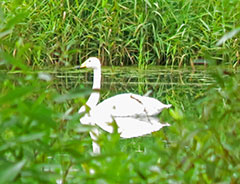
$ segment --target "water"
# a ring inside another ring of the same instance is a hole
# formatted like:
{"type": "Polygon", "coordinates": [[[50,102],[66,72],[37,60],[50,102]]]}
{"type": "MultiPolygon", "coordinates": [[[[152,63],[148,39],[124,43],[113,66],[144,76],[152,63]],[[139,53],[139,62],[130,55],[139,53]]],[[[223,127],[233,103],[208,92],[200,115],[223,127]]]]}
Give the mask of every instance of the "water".
{"type": "MultiPolygon", "coordinates": [[[[211,76],[211,68],[197,67],[193,70],[192,68],[170,68],[158,66],[151,66],[146,69],[139,69],[136,67],[102,67],[101,101],[112,96],[117,94],[130,92],[142,95],[151,90],[153,92],[149,95],[167,104],[175,102],[183,107],[188,106],[200,97],[204,96],[208,86],[212,84],[214,80],[211,76]]],[[[50,71],[45,71],[53,76],[54,87],[62,94],[68,93],[69,90],[74,89],[83,88],[81,89],[87,88],[91,89],[93,81],[93,73],[91,69],[74,69],[64,68],[60,70],[50,71]]],[[[21,75],[21,73],[13,73],[13,75],[21,75]]]]}
{"type": "MultiPolygon", "coordinates": [[[[190,96],[195,97],[204,95],[204,92],[214,81],[210,74],[210,70],[207,70],[202,67],[197,68],[195,71],[190,68],[185,68],[175,69],[163,67],[153,66],[155,67],[148,67],[147,69],[141,70],[135,67],[102,67],[102,74],[101,99],[109,98],[107,97],[121,93],[130,92],[137,93],[142,95],[152,89],[151,97],[160,98],[163,102],[162,98],[168,96],[168,97],[181,96],[190,96]]],[[[92,86],[93,74],[92,70],[86,69],[82,69],[80,70],[75,70],[59,71],[53,75],[55,75],[56,81],[58,88],[69,90],[76,87],[85,88],[91,88],[92,86]]]]}

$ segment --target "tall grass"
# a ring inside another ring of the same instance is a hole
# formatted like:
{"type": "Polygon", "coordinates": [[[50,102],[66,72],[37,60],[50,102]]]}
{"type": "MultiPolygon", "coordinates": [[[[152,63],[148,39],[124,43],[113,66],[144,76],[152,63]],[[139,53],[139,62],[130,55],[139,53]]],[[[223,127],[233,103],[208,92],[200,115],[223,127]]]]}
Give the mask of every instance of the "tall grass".
{"type": "Polygon", "coordinates": [[[19,47],[25,47],[25,59],[29,64],[34,65],[69,64],[73,65],[77,64],[87,57],[95,55],[101,58],[102,62],[106,65],[128,65],[135,64],[139,66],[143,66],[148,64],[179,65],[190,64],[191,60],[202,59],[212,59],[207,57],[209,56],[221,63],[233,65],[239,60],[239,40],[236,36],[220,47],[215,45],[222,35],[239,26],[240,13],[240,2],[237,0],[226,1],[208,0],[199,1],[183,0],[178,1],[166,0],[162,1],[144,0],[129,1],[103,0],[91,1],[83,0],[39,1],[35,0],[28,2],[24,2],[13,0],[4,0],[0,2],[1,9],[5,16],[1,15],[1,30],[6,31],[13,31],[1,38],[3,42],[10,40],[11,44],[6,46],[1,44],[1,48],[10,53],[18,54],[19,47]],[[18,24],[14,28],[10,26],[4,27],[3,23],[9,20],[17,20],[18,24]]]}

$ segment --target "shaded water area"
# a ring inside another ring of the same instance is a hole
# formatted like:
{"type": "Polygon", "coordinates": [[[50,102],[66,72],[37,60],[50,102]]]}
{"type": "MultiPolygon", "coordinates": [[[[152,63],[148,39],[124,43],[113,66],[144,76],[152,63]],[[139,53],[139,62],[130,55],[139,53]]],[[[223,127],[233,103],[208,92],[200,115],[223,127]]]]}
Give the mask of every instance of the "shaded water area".
{"type": "MultiPolygon", "coordinates": [[[[101,98],[102,100],[111,96],[121,93],[129,92],[136,93],[143,95],[150,90],[152,90],[152,94],[150,95],[166,103],[165,97],[172,98],[176,96],[185,96],[194,98],[203,95],[207,87],[214,81],[210,74],[210,70],[202,67],[196,68],[194,71],[190,68],[183,68],[177,69],[155,66],[153,67],[149,67],[146,69],[139,69],[135,67],[102,67],[102,73],[101,98]]],[[[59,71],[55,72],[56,82],[56,86],[59,90],[64,89],[70,90],[70,89],[79,87],[82,88],[91,88],[92,86],[93,74],[92,70],[83,69],[77,70],[59,71]]]]}

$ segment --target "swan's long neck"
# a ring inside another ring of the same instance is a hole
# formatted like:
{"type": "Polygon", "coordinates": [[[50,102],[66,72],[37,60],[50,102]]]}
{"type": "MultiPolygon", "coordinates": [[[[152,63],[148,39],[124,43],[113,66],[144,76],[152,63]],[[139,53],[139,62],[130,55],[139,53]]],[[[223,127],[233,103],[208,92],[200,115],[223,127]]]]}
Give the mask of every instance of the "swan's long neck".
{"type": "Polygon", "coordinates": [[[101,80],[101,68],[97,68],[93,70],[93,84],[92,88],[93,90],[89,98],[86,103],[86,105],[87,105],[91,108],[95,107],[99,101],[100,97],[101,80]]]}

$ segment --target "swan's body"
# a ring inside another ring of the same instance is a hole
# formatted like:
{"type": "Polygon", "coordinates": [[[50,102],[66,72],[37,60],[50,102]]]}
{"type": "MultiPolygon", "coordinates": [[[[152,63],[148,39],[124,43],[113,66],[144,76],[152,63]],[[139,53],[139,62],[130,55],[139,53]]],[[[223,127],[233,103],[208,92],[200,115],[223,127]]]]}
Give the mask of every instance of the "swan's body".
{"type": "Polygon", "coordinates": [[[92,111],[93,114],[98,113],[108,113],[115,117],[116,116],[129,116],[133,117],[142,116],[153,116],[158,115],[164,108],[168,108],[172,105],[166,105],[157,100],[153,98],[130,93],[123,93],[125,94],[120,94],[109,98],[105,100],[96,106],[92,111]]]}
{"type": "MultiPolygon", "coordinates": [[[[82,124],[97,125],[104,130],[111,133],[113,132],[113,127],[111,124],[114,120],[118,127],[118,132],[120,133],[120,137],[125,138],[129,138],[141,136],[148,134],[152,132],[160,130],[163,126],[169,126],[169,124],[162,124],[159,122],[159,118],[156,117],[163,109],[171,107],[171,105],[166,105],[162,103],[158,100],[150,97],[129,93],[120,94],[109,98],[105,100],[97,105],[100,97],[99,91],[100,87],[101,75],[101,68],[100,61],[96,58],[92,57],[85,61],[81,66],[81,67],[93,68],[94,72],[93,91],[85,105],[80,108],[79,113],[82,113],[86,111],[86,105],[90,108],[90,111],[83,116],[80,120],[82,124]]],[[[99,134],[97,128],[94,128],[90,134],[93,141],[93,152],[98,153],[100,152],[100,147],[96,143],[97,138],[99,134]]]]}

